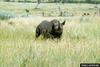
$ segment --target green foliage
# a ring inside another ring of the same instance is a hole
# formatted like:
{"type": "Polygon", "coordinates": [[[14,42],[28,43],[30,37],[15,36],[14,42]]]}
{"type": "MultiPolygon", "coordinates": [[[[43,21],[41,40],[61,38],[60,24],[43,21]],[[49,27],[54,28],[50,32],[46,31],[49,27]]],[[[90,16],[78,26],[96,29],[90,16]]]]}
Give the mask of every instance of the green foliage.
{"type": "MultiPolygon", "coordinates": [[[[100,0],[14,0],[14,2],[35,2],[36,3],[37,1],[38,4],[44,2],[45,2],[52,3],[50,2],[55,3],[60,3],[58,2],[67,3],[95,3],[93,4],[98,3],[100,3],[100,0]]],[[[9,2],[13,0],[1,0],[4,1],[9,2]]]]}

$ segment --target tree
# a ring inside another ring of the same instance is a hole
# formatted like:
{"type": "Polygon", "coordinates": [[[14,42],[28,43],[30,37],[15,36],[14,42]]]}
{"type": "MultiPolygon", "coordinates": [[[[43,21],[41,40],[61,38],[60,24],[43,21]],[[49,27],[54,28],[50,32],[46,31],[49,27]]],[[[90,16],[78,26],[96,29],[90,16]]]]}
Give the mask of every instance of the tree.
{"type": "Polygon", "coordinates": [[[24,0],[24,2],[27,2],[27,0],[24,0]]]}
{"type": "Polygon", "coordinates": [[[5,0],[6,2],[10,2],[10,0],[5,0]]]}
{"type": "Polygon", "coordinates": [[[63,12],[61,8],[61,4],[63,3],[63,0],[57,0],[56,4],[57,2],[58,4],[59,16],[63,16],[63,12]]]}
{"type": "Polygon", "coordinates": [[[91,0],[86,0],[86,3],[91,3],[91,0]]]}
{"type": "Polygon", "coordinates": [[[36,10],[41,2],[41,0],[37,0],[37,4],[35,8],[36,10]]]}

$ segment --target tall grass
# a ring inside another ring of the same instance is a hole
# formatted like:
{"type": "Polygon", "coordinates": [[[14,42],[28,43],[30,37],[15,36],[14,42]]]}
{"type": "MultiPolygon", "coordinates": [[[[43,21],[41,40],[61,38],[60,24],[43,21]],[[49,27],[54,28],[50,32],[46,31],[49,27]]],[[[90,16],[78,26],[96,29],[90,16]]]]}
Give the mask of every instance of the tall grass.
{"type": "Polygon", "coordinates": [[[64,27],[63,34],[61,40],[57,41],[56,39],[54,40],[50,39],[44,40],[40,37],[39,39],[35,41],[34,38],[35,40],[34,34],[35,36],[35,32],[36,25],[39,23],[35,24],[34,22],[29,21],[29,23],[23,23],[26,21],[22,21],[22,23],[19,21],[20,19],[15,20],[11,21],[0,21],[0,67],[79,67],[79,64],[83,62],[92,62],[99,63],[100,61],[100,25],[99,21],[100,21],[98,17],[89,18],[88,16],[88,21],[80,20],[80,18],[76,19],[78,20],[72,19],[69,23],[69,20],[67,20],[66,24],[64,27]]]}

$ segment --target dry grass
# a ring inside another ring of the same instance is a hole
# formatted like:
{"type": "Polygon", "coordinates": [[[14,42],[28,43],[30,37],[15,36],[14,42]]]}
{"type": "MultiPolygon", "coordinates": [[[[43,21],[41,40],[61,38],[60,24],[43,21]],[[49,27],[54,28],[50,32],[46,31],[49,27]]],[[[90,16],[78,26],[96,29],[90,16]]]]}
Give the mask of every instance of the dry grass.
{"type": "MultiPolygon", "coordinates": [[[[17,16],[21,15],[25,15],[26,14],[25,9],[28,9],[30,11],[29,14],[29,15],[40,16],[41,16],[44,11],[44,16],[59,16],[59,11],[58,6],[60,5],[53,3],[41,3],[38,7],[38,9],[34,9],[37,4],[35,3],[21,3],[13,2],[15,3],[9,2],[10,3],[6,2],[0,2],[0,10],[9,11],[10,12],[14,12],[17,16]]],[[[68,3],[66,4],[60,4],[61,10],[66,12],[65,15],[68,16],[75,15],[73,16],[77,15],[80,16],[84,14],[82,13],[91,13],[89,14],[94,15],[95,12],[98,12],[98,9],[93,7],[98,6],[99,8],[99,5],[93,4],[82,4],[76,3],[78,4],[72,4],[68,3]]]]}
{"type": "MultiPolygon", "coordinates": [[[[37,22],[39,21],[35,21],[35,19],[32,20],[28,18],[16,19],[12,19],[8,21],[0,21],[0,58],[0,67],[78,67],[81,62],[100,62],[100,42],[100,22],[99,24],[100,19],[97,17],[85,17],[89,20],[80,20],[80,18],[78,18],[75,20],[74,18],[68,19],[67,20],[66,24],[64,27],[64,32],[62,37],[60,41],[48,39],[49,40],[44,40],[40,37],[37,41],[34,41],[34,39],[35,29],[38,23],[37,22]]],[[[47,19],[46,17],[45,19],[47,19]]],[[[42,18],[41,19],[42,21],[42,18]]]]}
{"type": "MultiPolygon", "coordinates": [[[[83,12],[88,12],[92,13],[96,11],[94,10],[95,9],[91,10],[88,9],[95,6],[91,4],[64,4],[60,6],[66,6],[61,9],[63,9],[67,11],[67,8],[69,13],[73,13],[76,15],[72,17],[36,17],[38,16],[23,18],[15,18],[7,20],[0,21],[0,67],[79,67],[80,63],[85,62],[91,62],[100,63],[100,21],[99,16],[94,15],[86,16],[81,16],[83,12]],[[53,39],[55,40],[49,39],[45,40],[41,37],[37,40],[35,42],[35,30],[37,25],[43,20],[50,20],[54,18],[55,18],[59,19],[62,22],[65,18],[66,20],[66,24],[64,27],[63,34],[61,40],[59,40],[53,39]],[[77,15],[79,16],[76,16],[77,15]]],[[[54,9],[56,10],[57,5],[54,6],[54,4],[41,4],[40,9],[33,10],[34,4],[29,4],[25,3],[23,6],[23,3],[2,3],[1,1],[0,5],[0,9],[12,11],[16,13],[23,13],[26,8],[29,8],[29,10],[32,10],[31,14],[41,13],[41,11],[51,12],[47,10],[50,10],[54,9]],[[42,8],[45,6],[47,8],[42,8]]],[[[54,12],[56,12],[55,10],[54,12]]]]}

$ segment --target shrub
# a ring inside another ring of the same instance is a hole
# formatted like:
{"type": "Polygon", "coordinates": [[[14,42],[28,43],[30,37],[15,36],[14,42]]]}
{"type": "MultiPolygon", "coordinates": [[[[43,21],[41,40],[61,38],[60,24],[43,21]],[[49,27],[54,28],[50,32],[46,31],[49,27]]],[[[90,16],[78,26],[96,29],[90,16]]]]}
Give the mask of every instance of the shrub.
{"type": "Polygon", "coordinates": [[[2,20],[11,18],[15,17],[15,14],[11,12],[5,11],[0,10],[0,19],[2,20]]]}

